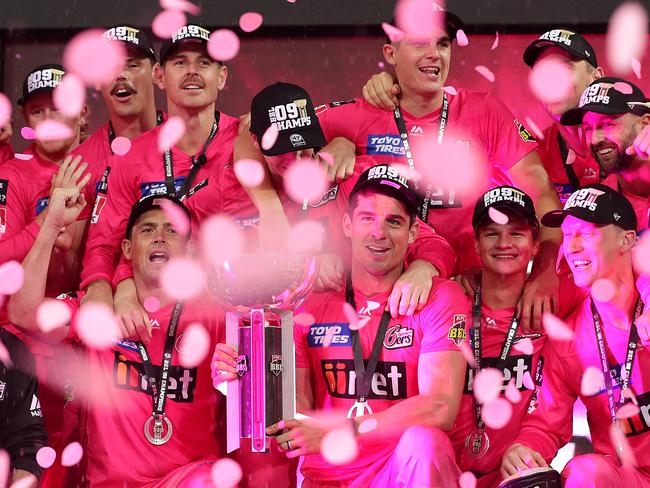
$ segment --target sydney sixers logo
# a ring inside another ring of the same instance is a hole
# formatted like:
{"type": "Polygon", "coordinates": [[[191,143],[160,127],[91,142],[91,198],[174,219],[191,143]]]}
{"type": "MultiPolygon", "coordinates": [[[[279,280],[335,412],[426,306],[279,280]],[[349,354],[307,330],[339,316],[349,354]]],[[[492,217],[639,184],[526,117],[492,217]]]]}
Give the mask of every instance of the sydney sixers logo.
{"type": "Polygon", "coordinates": [[[413,329],[396,324],[398,325],[390,327],[386,332],[383,344],[384,348],[389,349],[396,349],[410,347],[413,345],[413,329]]]}

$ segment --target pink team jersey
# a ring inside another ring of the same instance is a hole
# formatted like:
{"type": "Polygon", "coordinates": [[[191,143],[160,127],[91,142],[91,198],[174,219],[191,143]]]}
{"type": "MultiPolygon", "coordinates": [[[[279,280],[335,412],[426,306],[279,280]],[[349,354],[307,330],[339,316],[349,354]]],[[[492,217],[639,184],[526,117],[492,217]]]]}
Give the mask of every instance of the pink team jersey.
{"type": "MultiPolygon", "coordinates": [[[[166,193],[163,155],[157,150],[157,141],[160,127],[156,127],[140,136],[132,142],[131,150],[125,156],[113,156],[107,164],[111,167],[107,182],[105,201],[101,201],[101,190],[93,213],[82,273],[82,288],[96,280],[104,280],[111,281],[121,251],[120,246],[125,233],[126,225],[132,206],[141,198],[149,195],[166,193]]],[[[238,128],[238,119],[221,113],[217,134],[208,147],[206,153],[207,162],[201,166],[186,198],[201,200],[201,189],[207,186],[209,178],[218,178],[223,166],[233,160],[233,147],[238,128]]],[[[175,188],[180,190],[192,165],[191,157],[173,146],[172,153],[175,188]]]]}
{"type": "MultiPolygon", "coordinates": [[[[82,431],[85,435],[86,476],[92,487],[140,486],[149,487],[154,485],[169,473],[206,458],[216,460],[219,455],[216,420],[217,396],[212,384],[210,368],[211,353],[197,367],[189,368],[180,366],[178,356],[184,345],[185,332],[189,324],[198,322],[203,325],[210,335],[210,352],[214,349],[215,344],[223,340],[223,318],[216,312],[196,309],[187,304],[181,316],[173,351],[168,383],[168,395],[165,411],[173,426],[172,436],[166,444],[159,446],[151,445],[144,436],[144,424],[152,413],[152,399],[149,385],[146,379],[141,357],[134,342],[124,339],[106,350],[86,349],[88,366],[80,376],[101,394],[98,401],[89,401],[85,425],[82,431]]],[[[152,338],[147,348],[154,370],[159,374],[166,335],[174,303],[150,314],[152,326],[152,338]]],[[[67,304],[74,315],[79,310],[80,297],[60,297],[67,304]]],[[[70,341],[77,342],[75,331],[71,328],[70,341]]]]}
{"type": "MultiPolygon", "coordinates": [[[[380,412],[407,398],[418,395],[418,363],[420,354],[443,351],[459,351],[456,342],[448,338],[451,329],[465,329],[467,299],[455,283],[434,277],[432,290],[427,303],[423,310],[410,317],[401,317],[390,320],[371,385],[368,402],[374,412],[380,412]]],[[[311,326],[297,325],[293,328],[296,347],[296,367],[309,369],[314,392],[315,410],[337,410],[346,413],[356,400],[354,359],[349,324],[344,313],[345,292],[330,292],[312,295],[300,310],[314,315],[315,321],[311,326]],[[329,346],[323,347],[326,339],[330,341],[329,346]]],[[[360,479],[370,479],[392,454],[396,443],[367,443],[359,438],[359,458],[343,466],[331,466],[319,455],[306,456],[302,468],[305,478],[314,481],[340,481],[344,483],[354,480],[362,486],[360,479]]],[[[355,290],[355,300],[359,319],[370,318],[369,322],[359,330],[364,359],[369,357],[388,293],[367,297],[355,290]]]]}
{"type": "Polygon", "coordinates": [[[14,152],[12,146],[8,143],[2,143],[4,144],[0,144],[0,165],[1,165],[10,160],[14,158],[14,152]]]}
{"type": "MultiPolygon", "coordinates": [[[[622,190],[622,193],[631,203],[635,211],[637,218],[637,233],[641,233],[647,229],[650,223],[650,197],[643,197],[622,190]]],[[[620,192],[621,190],[616,175],[612,174],[607,177],[602,183],[620,192]]]]}
{"type": "MultiPolygon", "coordinates": [[[[456,461],[461,471],[471,471],[478,476],[499,470],[503,454],[519,430],[519,423],[524,416],[534,392],[525,386],[525,378],[528,374],[533,382],[539,373],[538,362],[547,338],[539,332],[526,333],[519,328],[513,346],[507,358],[504,370],[504,390],[511,379],[521,394],[521,400],[513,405],[513,413],[510,421],[504,428],[497,430],[486,427],[486,432],[491,446],[483,457],[477,458],[468,453],[465,447],[466,438],[476,429],[475,413],[472,388],[474,372],[471,368],[467,369],[463,397],[453,430],[449,433],[456,455],[456,461]],[[517,343],[528,337],[532,341],[533,351],[530,355],[517,350],[517,343]]],[[[495,367],[502,348],[515,308],[493,310],[483,302],[482,309],[481,345],[483,367],[495,367]]],[[[560,302],[557,315],[562,318],[568,316],[579,304],[584,295],[575,286],[571,277],[565,275],[561,277],[560,302]]],[[[473,343],[471,318],[468,322],[468,330],[473,343]]],[[[471,310],[467,315],[471,317],[471,310]]]]}
{"type": "MultiPolygon", "coordinates": [[[[458,146],[475,153],[485,160],[490,177],[484,188],[477,190],[477,197],[490,187],[511,183],[507,175],[508,170],[537,146],[532,136],[501,102],[488,94],[459,89],[456,95],[447,94],[449,101],[449,117],[444,138],[448,141],[455,141],[458,146]]],[[[343,136],[354,142],[358,152],[372,156],[379,163],[406,163],[404,148],[392,112],[378,109],[359,99],[330,108],[323,106],[316,108],[320,123],[328,141],[337,136],[343,136]]],[[[473,231],[471,225],[471,216],[475,201],[460,201],[448,191],[434,189],[429,214],[429,222],[454,248],[458,257],[457,270],[461,271],[478,263],[473,243],[473,231]]],[[[437,138],[440,110],[421,117],[414,117],[402,110],[411,147],[421,138],[437,138]]],[[[415,161],[416,169],[422,162],[415,161]]]]}
{"type": "MultiPolygon", "coordinates": [[[[575,400],[579,397],[586,407],[594,453],[609,455],[616,459],[616,451],[610,440],[609,431],[612,424],[609,413],[607,395],[604,385],[596,395],[588,396],[581,394],[581,379],[588,366],[602,371],[590,305],[588,297],[566,322],[574,329],[575,339],[571,341],[548,341],[543,354],[542,384],[538,401],[529,407],[529,415],[525,416],[520,431],[514,440],[537,451],[549,462],[554,456],[557,450],[570,440],[572,433],[572,411],[575,400]]],[[[637,467],[650,474],[650,376],[650,349],[639,344],[633,365],[630,386],[638,402],[639,412],[631,417],[620,421],[636,460],[637,467]]],[[[609,323],[605,315],[601,315],[607,346],[615,400],[617,403],[620,395],[620,373],[625,360],[629,334],[629,330],[609,323]]]]}
{"type": "MultiPolygon", "coordinates": [[[[557,123],[554,123],[543,132],[544,139],[540,141],[537,150],[550,179],[554,186],[562,204],[567,200],[571,193],[577,190],[569,179],[565,162],[558,138],[560,136],[557,123]]],[[[573,168],[578,183],[581,187],[588,184],[600,183],[600,168],[588,148],[584,148],[584,154],[582,155],[567,148],[567,158],[570,150],[574,156],[573,162],[569,165],[573,168]]]]}

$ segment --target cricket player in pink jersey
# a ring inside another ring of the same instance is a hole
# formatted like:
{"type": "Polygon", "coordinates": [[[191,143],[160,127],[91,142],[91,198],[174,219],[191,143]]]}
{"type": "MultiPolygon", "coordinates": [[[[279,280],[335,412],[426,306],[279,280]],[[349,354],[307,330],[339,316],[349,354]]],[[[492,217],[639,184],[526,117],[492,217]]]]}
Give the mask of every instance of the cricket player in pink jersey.
{"type": "Polygon", "coordinates": [[[540,394],[523,420],[520,431],[504,455],[501,469],[504,476],[511,475],[529,467],[545,466],[571,437],[573,405],[578,396],[586,406],[594,453],[574,457],[561,472],[565,487],[650,487],[650,419],[647,414],[650,407],[650,351],[639,342],[637,321],[643,309],[631,263],[631,252],[636,240],[637,219],[631,204],[623,195],[604,185],[589,185],[573,193],[562,210],[549,213],[543,217],[544,225],[561,226],[564,237],[562,250],[574,275],[575,284],[589,292],[588,296],[567,321],[575,336],[568,340],[550,340],[545,347],[540,394]],[[613,287],[614,294],[609,298],[595,292],[595,284],[600,280],[608,280],[613,287]],[[597,382],[582,380],[588,371],[597,375],[597,382]]]}
{"type": "MultiPolygon", "coordinates": [[[[449,434],[460,470],[473,472],[477,478],[477,486],[486,488],[494,486],[501,480],[500,465],[505,449],[514,438],[531,400],[537,394],[532,382],[538,380],[542,369],[539,360],[547,337],[538,331],[521,331],[516,313],[516,305],[523,291],[529,264],[539,250],[539,227],[532,199],[522,191],[506,185],[487,191],[476,203],[472,220],[475,236],[475,244],[482,263],[481,279],[474,293],[472,308],[472,322],[468,325],[470,346],[475,355],[475,366],[467,369],[463,396],[454,427],[449,434]],[[503,372],[504,390],[509,383],[520,392],[520,399],[512,404],[512,415],[509,422],[502,429],[495,429],[486,425],[482,417],[482,408],[474,398],[473,379],[482,368],[496,368],[503,372]],[[507,222],[496,222],[490,216],[491,208],[506,216],[507,222]],[[525,342],[530,342],[526,349],[520,349],[525,342]]],[[[561,281],[559,316],[566,317],[580,302],[584,296],[580,294],[569,276],[563,275],[561,281]]]]}
{"type": "MultiPolygon", "coordinates": [[[[394,283],[402,272],[406,247],[415,239],[418,229],[416,196],[400,178],[367,172],[358,182],[351,194],[349,209],[343,220],[344,232],[351,240],[352,253],[351,270],[343,290],[312,295],[301,309],[315,317],[312,325],[295,325],[298,409],[305,414],[326,410],[337,416],[351,432],[367,419],[376,420],[376,428],[369,432],[357,432],[358,457],[345,465],[330,465],[319,453],[322,438],[337,422],[325,426],[312,421],[287,419],[266,429],[269,435],[277,435],[277,443],[290,457],[305,456],[301,470],[305,478],[302,486],[454,486],[460,473],[446,432],[453,426],[461,396],[465,362],[450,331],[465,332],[467,301],[458,285],[435,277],[427,304],[412,316],[391,317],[385,306],[394,283]],[[362,327],[355,327],[345,313],[346,302],[355,310],[362,327]]],[[[234,348],[222,344],[217,346],[213,371],[220,380],[235,378],[234,348]]]]}
{"type": "MultiPolygon", "coordinates": [[[[167,195],[149,195],[134,205],[129,217],[122,246],[126,257],[132,262],[139,300],[154,296],[160,303],[160,308],[151,313],[152,335],[147,344],[122,339],[105,349],[87,348],[83,361],[78,358],[73,377],[78,397],[86,399],[87,410],[82,428],[84,442],[85,480],[90,487],[122,487],[175,488],[195,477],[205,478],[218,454],[216,435],[216,393],[211,385],[209,357],[194,367],[178,364],[184,345],[183,339],[190,324],[199,323],[205,328],[213,346],[223,333],[221,313],[200,304],[176,302],[164,293],[158,281],[161,270],[169,260],[183,255],[188,250],[188,237],[177,233],[160,207],[161,199],[169,200],[190,218],[190,214],[178,199],[167,195]],[[168,354],[171,361],[162,361],[168,354]]],[[[23,265],[31,280],[11,299],[10,310],[12,320],[21,327],[39,336],[43,336],[36,319],[36,310],[44,298],[43,292],[52,250],[60,230],[74,220],[85,204],[78,190],[58,190],[53,194],[52,209],[23,265]]],[[[72,326],[67,325],[49,332],[45,338],[51,341],[79,342],[75,319],[83,292],[59,297],[72,313],[72,326]]]]}

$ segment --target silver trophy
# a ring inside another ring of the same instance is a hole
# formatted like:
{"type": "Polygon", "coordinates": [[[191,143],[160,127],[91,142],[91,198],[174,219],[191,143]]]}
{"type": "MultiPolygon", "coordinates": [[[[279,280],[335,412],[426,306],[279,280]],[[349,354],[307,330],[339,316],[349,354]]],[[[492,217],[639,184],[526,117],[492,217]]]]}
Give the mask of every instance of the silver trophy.
{"type": "Polygon", "coordinates": [[[243,254],[238,259],[226,262],[217,270],[216,285],[219,298],[227,306],[226,323],[226,342],[235,348],[238,354],[237,367],[239,378],[227,384],[227,452],[239,449],[241,438],[251,438],[252,452],[265,452],[268,448],[265,429],[282,419],[295,417],[295,350],[293,338],[293,310],[301,304],[312,288],[318,273],[317,260],[312,256],[262,253],[264,254],[243,254]]]}

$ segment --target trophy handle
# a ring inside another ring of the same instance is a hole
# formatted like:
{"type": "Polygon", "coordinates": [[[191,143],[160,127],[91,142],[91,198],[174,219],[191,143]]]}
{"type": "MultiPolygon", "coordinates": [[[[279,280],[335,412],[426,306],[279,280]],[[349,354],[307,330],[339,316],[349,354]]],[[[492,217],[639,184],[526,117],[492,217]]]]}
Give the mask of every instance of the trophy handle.
{"type": "Polygon", "coordinates": [[[265,314],[263,309],[251,309],[250,313],[251,327],[251,337],[252,391],[252,405],[251,426],[252,448],[253,452],[264,452],[266,449],[266,412],[265,363],[265,314]]]}
{"type": "Polygon", "coordinates": [[[295,353],[293,312],[289,311],[282,311],[280,315],[282,346],[282,358],[283,363],[282,378],[282,411],[283,419],[292,419],[296,418],[296,397],[295,374],[295,353]]]}
{"type": "MultiPolygon", "coordinates": [[[[240,380],[227,381],[227,397],[226,401],[227,411],[227,452],[229,453],[240,448],[241,426],[240,380]]],[[[234,348],[239,353],[239,332],[240,314],[233,312],[227,312],[226,317],[226,343],[234,348]]]]}

